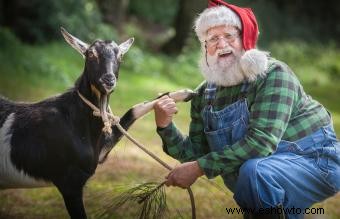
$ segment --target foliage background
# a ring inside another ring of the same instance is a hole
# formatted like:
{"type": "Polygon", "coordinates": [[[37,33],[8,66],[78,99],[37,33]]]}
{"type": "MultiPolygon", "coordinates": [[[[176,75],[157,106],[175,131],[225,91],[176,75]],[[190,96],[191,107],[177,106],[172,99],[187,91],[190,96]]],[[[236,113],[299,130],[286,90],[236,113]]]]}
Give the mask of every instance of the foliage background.
{"type": "MultiPolygon", "coordinates": [[[[130,107],[137,103],[154,98],[159,93],[184,88],[194,89],[202,80],[197,64],[200,53],[199,45],[191,27],[192,21],[186,30],[184,44],[174,53],[166,52],[163,46],[171,40],[176,39],[173,47],[180,44],[175,36],[181,31],[175,24],[181,18],[180,9],[184,10],[184,14],[196,15],[207,5],[205,0],[143,0],[58,0],[30,0],[0,0],[0,94],[10,99],[21,101],[37,101],[64,91],[71,86],[82,71],[83,59],[62,40],[58,27],[63,26],[76,36],[85,41],[90,42],[97,38],[110,39],[121,42],[131,36],[135,36],[135,43],[126,56],[123,63],[118,88],[112,96],[111,107],[117,115],[121,115],[130,107]]],[[[340,2],[331,0],[326,3],[320,1],[266,0],[229,1],[242,6],[252,7],[257,15],[261,31],[259,45],[260,49],[268,50],[275,57],[286,62],[300,78],[306,91],[327,107],[333,116],[336,132],[340,135],[340,86],[340,53],[339,46],[340,26],[339,18],[340,2]]],[[[88,183],[85,190],[85,202],[90,218],[95,218],[95,212],[103,208],[114,194],[119,193],[122,188],[127,188],[139,183],[151,181],[161,181],[168,172],[135,147],[127,139],[123,139],[110,154],[108,161],[98,167],[96,174],[88,183]]],[[[0,190],[0,218],[66,218],[67,214],[60,196],[55,188],[0,190]]],[[[193,187],[198,209],[198,218],[241,218],[241,215],[227,215],[225,207],[237,207],[230,192],[223,185],[220,178],[215,178],[213,186],[201,178],[193,187]]],[[[132,135],[147,145],[153,151],[173,166],[179,163],[164,154],[161,149],[161,142],[155,131],[154,119],[152,113],[139,120],[131,129],[132,135]]],[[[177,188],[167,188],[170,209],[169,218],[179,218],[175,209],[179,209],[184,218],[190,218],[190,207],[187,193],[177,188]]],[[[338,195],[314,206],[325,208],[326,218],[340,218],[340,196],[338,195]]],[[[179,104],[179,111],[174,120],[185,134],[188,130],[189,116],[189,104],[179,104]]],[[[112,218],[135,218],[133,206],[116,213],[112,218]]]]}

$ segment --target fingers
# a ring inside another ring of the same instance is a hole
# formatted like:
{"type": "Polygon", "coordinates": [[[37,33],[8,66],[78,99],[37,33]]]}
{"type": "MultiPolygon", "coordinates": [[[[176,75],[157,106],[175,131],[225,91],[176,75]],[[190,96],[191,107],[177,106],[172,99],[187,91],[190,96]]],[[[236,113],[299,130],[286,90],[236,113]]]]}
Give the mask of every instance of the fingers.
{"type": "Polygon", "coordinates": [[[165,178],[166,180],[165,185],[168,186],[177,186],[176,180],[175,179],[173,170],[169,172],[169,173],[165,178]]]}
{"type": "Polygon", "coordinates": [[[179,187],[183,189],[187,188],[186,186],[178,182],[172,177],[168,178],[165,182],[165,185],[169,187],[170,186],[174,186],[179,187]]]}
{"type": "Polygon", "coordinates": [[[176,113],[177,113],[177,109],[175,101],[171,98],[168,97],[170,96],[163,96],[157,100],[154,105],[155,117],[157,127],[165,127],[169,125],[171,123],[173,115],[176,113]]]}
{"type": "Polygon", "coordinates": [[[175,101],[167,96],[163,96],[156,102],[154,108],[164,112],[170,115],[171,115],[177,112],[177,109],[175,101]]]}
{"type": "Polygon", "coordinates": [[[165,178],[166,180],[165,185],[168,186],[174,186],[179,187],[183,189],[185,189],[189,187],[179,178],[177,172],[176,174],[176,170],[172,170],[165,178]]]}
{"type": "Polygon", "coordinates": [[[173,179],[170,177],[169,176],[171,172],[168,174],[169,175],[164,178],[166,179],[165,184],[167,186],[174,186],[173,183],[173,179]]]}
{"type": "Polygon", "coordinates": [[[191,162],[189,162],[183,163],[177,166],[166,176],[166,180],[165,184],[168,186],[175,186],[180,187],[184,189],[189,187],[196,181],[198,177],[204,174],[202,170],[200,168],[196,160],[191,162]]]}

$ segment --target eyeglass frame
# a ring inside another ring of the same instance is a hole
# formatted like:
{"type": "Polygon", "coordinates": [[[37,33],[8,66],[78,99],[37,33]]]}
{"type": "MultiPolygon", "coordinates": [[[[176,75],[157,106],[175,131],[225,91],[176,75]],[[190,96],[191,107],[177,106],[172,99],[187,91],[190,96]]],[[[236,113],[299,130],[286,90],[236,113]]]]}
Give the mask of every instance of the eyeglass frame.
{"type": "Polygon", "coordinates": [[[211,37],[208,38],[210,39],[205,40],[206,45],[210,47],[212,46],[216,46],[220,40],[221,39],[222,39],[229,44],[233,43],[237,38],[241,35],[239,30],[237,30],[233,33],[225,33],[222,35],[214,35],[211,37]],[[212,39],[213,41],[213,42],[211,41],[212,39]]]}

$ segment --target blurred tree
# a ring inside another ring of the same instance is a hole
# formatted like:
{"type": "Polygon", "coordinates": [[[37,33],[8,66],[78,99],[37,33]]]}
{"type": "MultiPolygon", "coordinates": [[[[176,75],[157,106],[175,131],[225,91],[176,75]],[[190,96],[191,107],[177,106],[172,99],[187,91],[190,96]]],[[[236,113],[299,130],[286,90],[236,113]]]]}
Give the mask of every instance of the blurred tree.
{"type": "Polygon", "coordinates": [[[186,40],[191,32],[193,27],[193,23],[194,19],[200,11],[201,12],[207,5],[207,0],[181,0],[180,3],[179,9],[175,18],[174,25],[173,25],[176,32],[173,38],[172,38],[167,42],[163,45],[161,50],[165,53],[175,55],[181,52],[182,49],[185,45],[186,40]]]}
{"type": "Polygon", "coordinates": [[[43,42],[55,39],[60,39],[60,26],[63,26],[74,34],[83,39],[93,39],[95,34],[99,33],[101,37],[108,37],[112,38],[114,34],[112,30],[102,24],[101,15],[94,0],[43,0],[45,1],[37,0],[3,0],[3,5],[2,10],[0,13],[3,14],[3,25],[10,28],[22,41],[30,43],[43,42]]]}
{"type": "Polygon", "coordinates": [[[340,1],[336,0],[321,1],[299,0],[276,0],[272,2],[277,6],[277,7],[286,12],[287,15],[292,16],[298,22],[302,22],[306,27],[310,28],[313,35],[309,37],[313,40],[326,40],[331,39],[336,40],[339,44],[340,34],[340,1]]]}
{"type": "Polygon", "coordinates": [[[96,0],[96,1],[101,12],[103,17],[103,21],[110,24],[114,25],[117,29],[121,29],[121,26],[126,17],[126,13],[129,5],[130,0],[96,0]]]}
{"type": "Polygon", "coordinates": [[[163,1],[155,0],[130,0],[129,9],[129,13],[138,16],[138,17],[141,21],[145,20],[159,24],[167,26],[171,25],[173,20],[177,13],[179,4],[182,0],[161,0],[163,1]]]}
{"type": "MultiPolygon", "coordinates": [[[[169,54],[178,54],[182,49],[192,29],[194,17],[206,7],[207,0],[121,0],[29,0],[0,0],[0,25],[9,27],[21,40],[32,43],[47,41],[59,38],[59,26],[64,26],[78,36],[84,39],[92,39],[96,36],[113,38],[115,34],[112,30],[112,23],[116,29],[120,27],[125,18],[132,15],[137,17],[138,26],[143,32],[147,32],[150,24],[160,24],[166,28],[172,26],[176,34],[162,46],[162,52],[169,54]],[[111,25],[102,24],[102,18],[106,22],[111,25]]],[[[259,44],[266,46],[272,41],[298,39],[305,41],[319,41],[327,43],[330,39],[340,46],[340,1],[336,0],[321,1],[311,0],[225,0],[231,3],[246,7],[253,8],[259,22],[261,35],[259,44]]],[[[159,31],[165,30],[159,27],[159,31]]]]}
{"type": "Polygon", "coordinates": [[[3,10],[4,12],[3,8],[4,0],[0,0],[0,25],[3,25],[4,23],[4,19],[3,21],[4,17],[3,10]]]}
{"type": "Polygon", "coordinates": [[[4,25],[12,29],[12,31],[22,39],[28,42],[32,42],[36,40],[41,40],[43,38],[37,28],[41,29],[41,32],[46,32],[51,33],[51,30],[47,24],[50,22],[48,14],[53,16],[53,14],[45,13],[51,11],[47,9],[53,8],[53,4],[51,7],[47,4],[41,4],[37,1],[13,0],[4,0],[3,3],[2,13],[4,18],[3,25],[4,25]]]}

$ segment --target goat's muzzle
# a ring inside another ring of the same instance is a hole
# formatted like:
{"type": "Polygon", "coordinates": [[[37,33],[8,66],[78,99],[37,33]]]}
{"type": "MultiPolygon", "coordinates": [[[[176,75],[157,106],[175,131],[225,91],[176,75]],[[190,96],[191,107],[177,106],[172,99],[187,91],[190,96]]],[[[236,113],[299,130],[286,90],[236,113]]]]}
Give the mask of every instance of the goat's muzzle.
{"type": "Polygon", "coordinates": [[[104,89],[107,94],[111,93],[115,87],[116,85],[116,78],[114,74],[104,74],[99,80],[104,89]]]}

